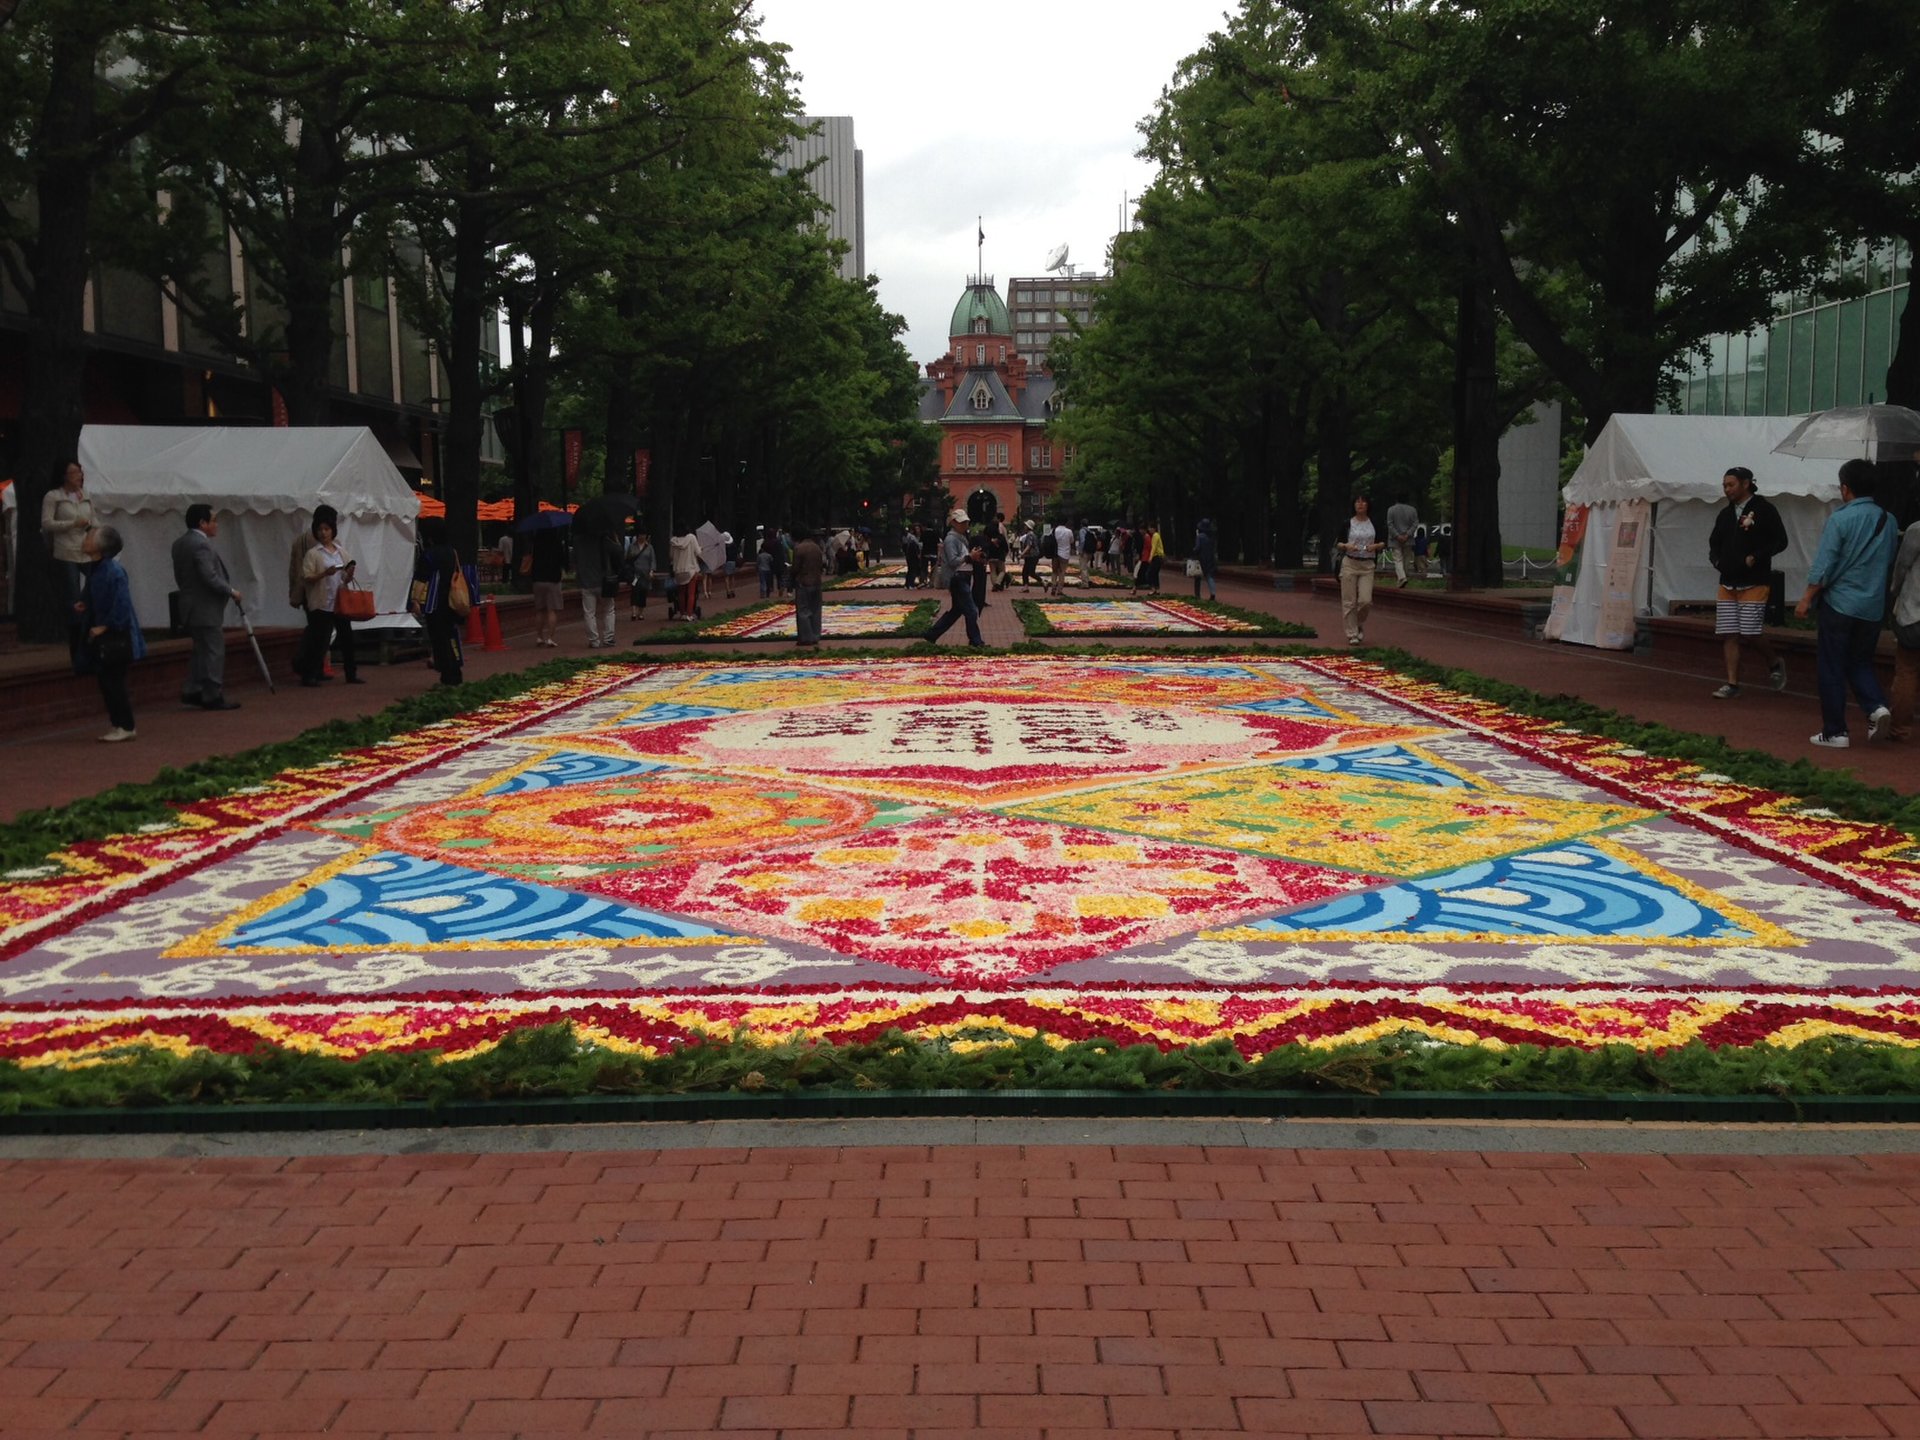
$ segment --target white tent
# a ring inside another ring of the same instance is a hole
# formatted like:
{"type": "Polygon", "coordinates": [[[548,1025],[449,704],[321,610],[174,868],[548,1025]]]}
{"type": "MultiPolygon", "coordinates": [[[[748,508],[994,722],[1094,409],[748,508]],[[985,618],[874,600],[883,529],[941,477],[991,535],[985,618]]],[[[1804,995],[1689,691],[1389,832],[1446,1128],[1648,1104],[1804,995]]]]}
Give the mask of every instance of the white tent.
{"type": "Polygon", "coordinates": [[[1665,616],[1675,601],[1713,600],[1719,580],[1708,559],[1708,542],[1717,513],[1726,504],[1721,481],[1729,466],[1744,466],[1754,473],[1757,490],[1778,508],[1789,537],[1788,548],[1772,562],[1785,575],[1789,602],[1800,595],[1825,519],[1839,499],[1836,462],[1775,455],[1773,449],[1803,418],[1617,414],[1611,418],[1564,490],[1565,505],[1592,507],[1570,604],[1556,596],[1557,638],[1573,643],[1631,645],[1600,623],[1619,534],[1616,517],[1644,512],[1648,520],[1636,564],[1616,569],[1616,581],[1625,588],[1632,615],[1665,616]]]}
{"type": "MultiPolygon", "coordinates": [[[[78,452],[98,520],[121,531],[136,610],[145,628],[165,628],[173,579],[169,549],[184,527],[185,510],[196,501],[211,504],[220,527],[214,543],[257,625],[299,625],[304,617],[287,599],[290,548],[322,502],[339,511],[341,546],[357,561],[356,584],[372,590],[381,613],[404,611],[411,579],[419,502],[381,445],[364,427],[271,428],[100,426],[84,427],[78,452]]],[[[229,611],[228,624],[239,624],[237,612],[229,611]]]]}

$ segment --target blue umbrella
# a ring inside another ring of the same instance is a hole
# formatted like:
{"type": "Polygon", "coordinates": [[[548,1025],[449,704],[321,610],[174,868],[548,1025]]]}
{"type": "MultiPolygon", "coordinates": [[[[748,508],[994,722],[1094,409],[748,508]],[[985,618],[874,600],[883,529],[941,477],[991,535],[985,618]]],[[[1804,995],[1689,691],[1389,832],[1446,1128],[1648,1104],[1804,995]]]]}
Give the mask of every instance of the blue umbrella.
{"type": "Polygon", "coordinates": [[[517,522],[514,528],[517,533],[532,533],[549,529],[565,529],[571,526],[573,516],[564,510],[543,510],[517,522]]]}

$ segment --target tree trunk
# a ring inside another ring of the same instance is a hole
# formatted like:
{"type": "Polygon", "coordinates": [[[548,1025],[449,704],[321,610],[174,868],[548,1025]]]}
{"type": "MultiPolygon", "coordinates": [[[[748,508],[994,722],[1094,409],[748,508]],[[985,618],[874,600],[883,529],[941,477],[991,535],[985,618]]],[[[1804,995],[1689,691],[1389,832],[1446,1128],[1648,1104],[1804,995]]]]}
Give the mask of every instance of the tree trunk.
{"type": "Polygon", "coordinates": [[[334,142],[320,121],[304,119],[295,155],[295,169],[300,181],[288,206],[289,243],[285,269],[288,359],[283,393],[291,426],[324,426],[331,422],[330,380],[335,337],[334,306],[341,277],[341,240],[330,209],[340,190],[334,142]]]}
{"type": "Polygon", "coordinates": [[[1469,271],[1462,285],[1455,342],[1453,531],[1447,568],[1448,589],[1498,588],[1504,581],[1498,511],[1499,467],[1498,444],[1507,420],[1497,396],[1498,318],[1489,289],[1479,274],[1469,271]]]}
{"type": "Polygon", "coordinates": [[[560,292],[549,274],[537,274],[534,298],[522,316],[511,317],[511,343],[514,348],[514,412],[516,429],[514,459],[516,517],[526,517],[535,514],[542,489],[546,414],[551,392],[553,334],[560,292]]]}
{"type": "MultiPolygon", "coordinates": [[[[451,543],[466,556],[477,550],[480,452],[483,431],[481,359],[481,341],[489,283],[487,268],[491,214],[484,201],[464,198],[455,205],[452,286],[449,301],[448,372],[449,393],[441,487],[451,543]]],[[[489,166],[483,159],[469,163],[468,195],[484,194],[489,166]]]]}
{"type": "MultiPolygon", "coordinates": [[[[638,389],[634,374],[636,361],[624,356],[612,361],[607,393],[603,493],[631,493],[633,489],[633,456],[638,443],[640,414],[638,389]]],[[[616,312],[625,329],[632,326],[639,311],[637,298],[629,291],[616,302],[616,312]]]]}
{"type": "MultiPolygon", "coordinates": [[[[1886,403],[1920,409],[1920,306],[1912,302],[1912,279],[1909,283],[1909,300],[1901,315],[1894,356],[1886,374],[1886,403]]],[[[1910,254],[1920,239],[1920,228],[1903,235],[1910,254]]]]}
{"type": "Polygon", "coordinates": [[[1323,400],[1318,416],[1318,516],[1320,531],[1320,569],[1327,574],[1334,572],[1335,547],[1344,534],[1347,522],[1352,513],[1353,487],[1349,407],[1344,389],[1338,389],[1323,400]]]}
{"type": "Polygon", "coordinates": [[[50,96],[41,116],[35,148],[42,161],[36,185],[38,208],[16,475],[19,526],[16,622],[22,642],[47,643],[64,637],[67,621],[63,597],[52,583],[52,562],[39,537],[40,506],[51,484],[54,465],[76,455],[84,418],[86,349],[84,322],[94,170],[88,151],[94,125],[96,41],[91,35],[63,36],[53,50],[50,96]]]}

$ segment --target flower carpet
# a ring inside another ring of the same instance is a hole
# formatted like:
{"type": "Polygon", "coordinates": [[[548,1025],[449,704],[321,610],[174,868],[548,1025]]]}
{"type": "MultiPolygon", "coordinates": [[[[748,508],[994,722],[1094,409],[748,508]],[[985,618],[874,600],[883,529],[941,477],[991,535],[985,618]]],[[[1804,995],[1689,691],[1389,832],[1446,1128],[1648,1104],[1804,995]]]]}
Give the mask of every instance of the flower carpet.
{"type": "MultiPolygon", "coordinates": [[[[827,581],[827,589],[898,588],[905,585],[907,572],[904,565],[890,565],[827,581]]],[[[1084,581],[1076,564],[1065,577],[1065,584],[1076,587],[1117,588],[1129,583],[1124,578],[1097,571],[1084,581]]],[[[1008,573],[1015,578],[1012,588],[1017,588],[1020,566],[1017,562],[1009,562],[1008,573]]],[[[1044,562],[1040,572],[1043,579],[1047,572],[1044,562]]],[[[928,565],[928,574],[932,571],[932,561],[928,565]]]]}
{"type": "MultiPolygon", "coordinates": [[[[916,627],[924,631],[936,608],[931,601],[872,602],[860,601],[825,604],[822,609],[822,636],[828,638],[895,638],[915,633],[916,627]]],[[[683,643],[688,639],[739,641],[794,641],[797,637],[794,605],[786,602],[769,602],[716,618],[688,630],[669,630],[656,633],[644,643],[683,643]]]]}
{"type": "Polygon", "coordinates": [[[710,1035],[869,1041],[888,1031],[968,1046],[1010,1036],[1181,1046],[1225,1038],[1246,1054],[1407,1034],[1476,1045],[1733,1045],[1845,1035],[1920,1045],[1920,856],[1910,838],[1344,657],[1174,659],[1047,656],[607,666],[181,811],[177,822],[81,845],[0,878],[0,1056],[35,1064],[82,1063],[129,1045],[242,1052],[264,1041],[337,1057],[394,1049],[473,1055],[513,1031],[565,1021],[598,1046],[651,1054],[710,1035]]]}
{"type": "Polygon", "coordinates": [[[1187,636],[1297,633],[1309,636],[1313,633],[1253,612],[1173,598],[1156,596],[1142,599],[1095,599],[1016,601],[1016,608],[1029,634],[1087,637],[1098,636],[1187,636]]]}

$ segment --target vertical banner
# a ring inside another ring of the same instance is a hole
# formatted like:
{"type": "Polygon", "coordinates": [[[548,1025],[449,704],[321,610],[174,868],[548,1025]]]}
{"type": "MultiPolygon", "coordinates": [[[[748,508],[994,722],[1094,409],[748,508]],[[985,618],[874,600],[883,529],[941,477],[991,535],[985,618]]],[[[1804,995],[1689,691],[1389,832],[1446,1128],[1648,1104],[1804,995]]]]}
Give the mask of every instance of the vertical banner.
{"type": "Polygon", "coordinates": [[[1569,505],[1565,511],[1559,545],[1555,559],[1555,572],[1550,614],[1545,627],[1545,638],[1556,641],[1562,638],[1570,616],[1581,553],[1589,519],[1589,507],[1585,505],[1569,505]]]}
{"type": "Polygon", "coordinates": [[[1651,505],[1645,500],[1623,502],[1616,508],[1614,548],[1608,559],[1595,644],[1601,648],[1623,650],[1633,648],[1637,626],[1636,599],[1648,551],[1651,526],[1651,505]]]}
{"type": "Polygon", "coordinates": [[[563,492],[570,495],[577,486],[583,451],[583,430],[576,428],[570,428],[563,431],[563,492]]]}
{"type": "Polygon", "coordinates": [[[634,493],[637,498],[644,499],[647,494],[651,462],[650,449],[636,449],[634,453],[634,493]]]}

